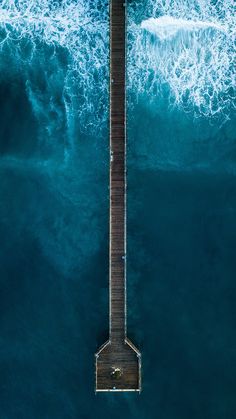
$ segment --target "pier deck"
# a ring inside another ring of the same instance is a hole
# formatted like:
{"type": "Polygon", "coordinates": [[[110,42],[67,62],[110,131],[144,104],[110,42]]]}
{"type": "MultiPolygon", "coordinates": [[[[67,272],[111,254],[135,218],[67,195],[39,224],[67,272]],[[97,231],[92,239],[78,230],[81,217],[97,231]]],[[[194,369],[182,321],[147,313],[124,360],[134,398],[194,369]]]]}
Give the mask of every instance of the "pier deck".
{"type": "Polygon", "coordinates": [[[107,343],[102,346],[96,355],[96,391],[141,391],[141,380],[140,376],[141,360],[140,353],[126,337],[126,44],[126,9],[124,0],[110,0],[110,7],[110,195],[109,268],[109,339],[107,343]]]}

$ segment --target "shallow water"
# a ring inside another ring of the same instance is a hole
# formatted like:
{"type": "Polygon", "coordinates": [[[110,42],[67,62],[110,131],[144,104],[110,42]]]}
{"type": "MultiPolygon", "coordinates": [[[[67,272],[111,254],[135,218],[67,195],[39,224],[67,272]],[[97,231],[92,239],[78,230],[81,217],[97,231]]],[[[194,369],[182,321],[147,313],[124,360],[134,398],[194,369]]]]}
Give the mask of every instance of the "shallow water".
{"type": "Polygon", "coordinates": [[[89,419],[93,417],[183,419],[234,419],[236,411],[235,306],[236,239],[235,118],[232,36],[233,31],[232,2],[181,1],[129,1],[128,13],[128,334],[142,352],[143,370],[143,391],[140,396],[132,394],[94,395],[94,353],[107,337],[108,315],[108,6],[100,1],[45,1],[41,2],[1,1],[0,18],[1,37],[0,92],[1,115],[0,132],[0,232],[1,236],[0,267],[1,304],[0,309],[1,346],[0,417],[5,419],[70,418],[89,419]],[[154,18],[155,34],[151,33],[146,26],[149,18],[154,18]],[[159,24],[161,16],[166,16],[164,33],[159,24]]]}

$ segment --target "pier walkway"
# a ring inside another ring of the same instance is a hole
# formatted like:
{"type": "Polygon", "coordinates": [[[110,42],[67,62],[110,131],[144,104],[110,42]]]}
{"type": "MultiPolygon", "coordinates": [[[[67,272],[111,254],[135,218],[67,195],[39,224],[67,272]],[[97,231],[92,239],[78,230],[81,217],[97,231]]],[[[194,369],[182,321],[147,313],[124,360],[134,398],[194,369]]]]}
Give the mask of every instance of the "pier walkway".
{"type": "Polygon", "coordinates": [[[141,357],[139,352],[129,340],[126,335],[126,8],[124,0],[110,0],[110,206],[109,259],[109,339],[100,349],[95,356],[96,360],[96,391],[141,391],[141,357]]]}

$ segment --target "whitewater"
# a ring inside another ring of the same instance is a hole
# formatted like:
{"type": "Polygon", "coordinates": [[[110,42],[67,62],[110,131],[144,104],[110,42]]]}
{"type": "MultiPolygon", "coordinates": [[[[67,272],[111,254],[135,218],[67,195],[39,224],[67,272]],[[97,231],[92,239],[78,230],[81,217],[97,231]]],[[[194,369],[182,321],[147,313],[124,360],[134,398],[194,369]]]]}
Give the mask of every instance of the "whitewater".
{"type": "Polygon", "coordinates": [[[212,29],[215,30],[224,31],[224,27],[219,24],[211,22],[197,21],[180,19],[174,18],[170,16],[162,16],[158,18],[151,18],[146,20],[141,23],[141,28],[145,29],[151,33],[155,34],[160,40],[170,39],[177,35],[179,31],[180,32],[187,32],[189,31],[194,32],[202,30],[212,29]]]}
{"type": "MultiPolygon", "coordinates": [[[[107,124],[108,96],[108,73],[109,63],[107,38],[109,29],[108,2],[77,0],[50,1],[3,0],[0,4],[0,49],[2,57],[0,67],[2,78],[9,67],[9,59],[11,64],[11,71],[21,72],[22,77],[25,81],[25,88],[36,117],[41,120],[43,112],[48,135],[55,131],[50,118],[52,112],[57,115],[58,123],[63,120],[67,131],[67,137],[72,138],[77,127],[77,121],[79,117],[81,129],[99,130],[107,124]],[[37,82],[37,66],[41,68],[41,73],[45,76],[43,89],[37,82]]],[[[138,98],[144,96],[153,107],[165,97],[171,107],[176,106],[193,115],[193,117],[216,118],[222,122],[226,121],[235,105],[235,6],[232,0],[219,1],[193,0],[149,0],[144,3],[136,1],[128,5],[128,57],[127,61],[128,83],[128,90],[138,98]]]]}
{"type": "Polygon", "coordinates": [[[154,105],[163,96],[168,86],[168,98],[170,105],[180,107],[196,117],[201,116],[212,120],[225,121],[229,118],[230,113],[235,104],[235,6],[231,0],[214,2],[202,0],[198,1],[177,1],[149,1],[146,12],[147,18],[134,21],[131,10],[130,24],[131,28],[130,32],[131,46],[129,57],[130,66],[129,71],[130,83],[133,89],[148,95],[154,105]]]}
{"type": "Polygon", "coordinates": [[[47,0],[21,1],[3,0],[0,4],[0,52],[1,56],[0,71],[0,76],[2,80],[11,73],[15,77],[20,77],[25,85],[25,90],[32,107],[33,112],[37,120],[41,122],[42,136],[50,136],[58,135],[58,127],[62,129],[66,136],[66,141],[72,142],[76,131],[83,130],[97,131],[97,127],[102,128],[106,122],[107,103],[108,51],[108,3],[99,1],[70,0],[54,1],[47,0]]]}

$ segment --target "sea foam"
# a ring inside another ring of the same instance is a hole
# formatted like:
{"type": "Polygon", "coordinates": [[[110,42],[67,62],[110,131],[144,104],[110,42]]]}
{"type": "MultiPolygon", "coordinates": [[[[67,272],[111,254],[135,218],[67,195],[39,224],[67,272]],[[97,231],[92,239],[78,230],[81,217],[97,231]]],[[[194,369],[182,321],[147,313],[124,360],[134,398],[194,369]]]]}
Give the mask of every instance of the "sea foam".
{"type": "Polygon", "coordinates": [[[162,16],[158,18],[152,18],[145,20],[141,23],[141,28],[148,30],[151,33],[155,34],[158,38],[162,40],[169,39],[177,35],[179,31],[185,32],[190,31],[197,31],[211,29],[222,31],[224,31],[224,27],[222,25],[211,22],[197,21],[181,19],[177,19],[171,16],[162,16]]]}
{"type": "Polygon", "coordinates": [[[197,117],[202,116],[210,120],[219,119],[221,123],[227,120],[235,106],[235,31],[236,27],[234,15],[235,7],[231,0],[220,1],[194,0],[190,1],[176,0],[170,1],[148,0],[146,7],[147,18],[136,21],[137,11],[132,5],[130,6],[129,47],[129,77],[130,91],[137,91],[141,95],[145,95],[153,106],[158,103],[168,94],[169,104],[181,108],[197,117]]]}
{"type": "MultiPolygon", "coordinates": [[[[43,122],[49,136],[60,126],[67,131],[67,138],[74,138],[74,133],[78,131],[78,120],[80,129],[96,131],[106,126],[108,113],[109,35],[109,18],[108,1],[94,0],[3,0],[0,4],[0,28],[1,78],[6,73],[15,70],[25,81],[26,91],[36,117],[43,122]],[[53,122],[52,114],[57,119],[53,122]]],[[[209,1],[205,0],[146,0],[143,10],[137,0],[129,4],[128,11],[128,90],[140,97],[144,94],[152,104],[159,102],[166,97],[167,89],[169,103],[197,116],[227,120],[235,104],[235,6],[232,0],[209,1]]]]}
{"type": "Polygon", "coordinates": [[[45,127],[49,136],[61,126],[67,137],[73,137],[78,128],[87,130],[98,131],[107,121],[107,109],[108,51],[108,2],[79,0],[3,0],[0,4],[0,44],[1,62],[0,67],[2,80],[8,72],[15,72],[24,81],[26,91],[34,113],[37,119],[41,120],[41,127],[45,127]],[[78,119],[80,123],[78,127],[78,119]]]}

